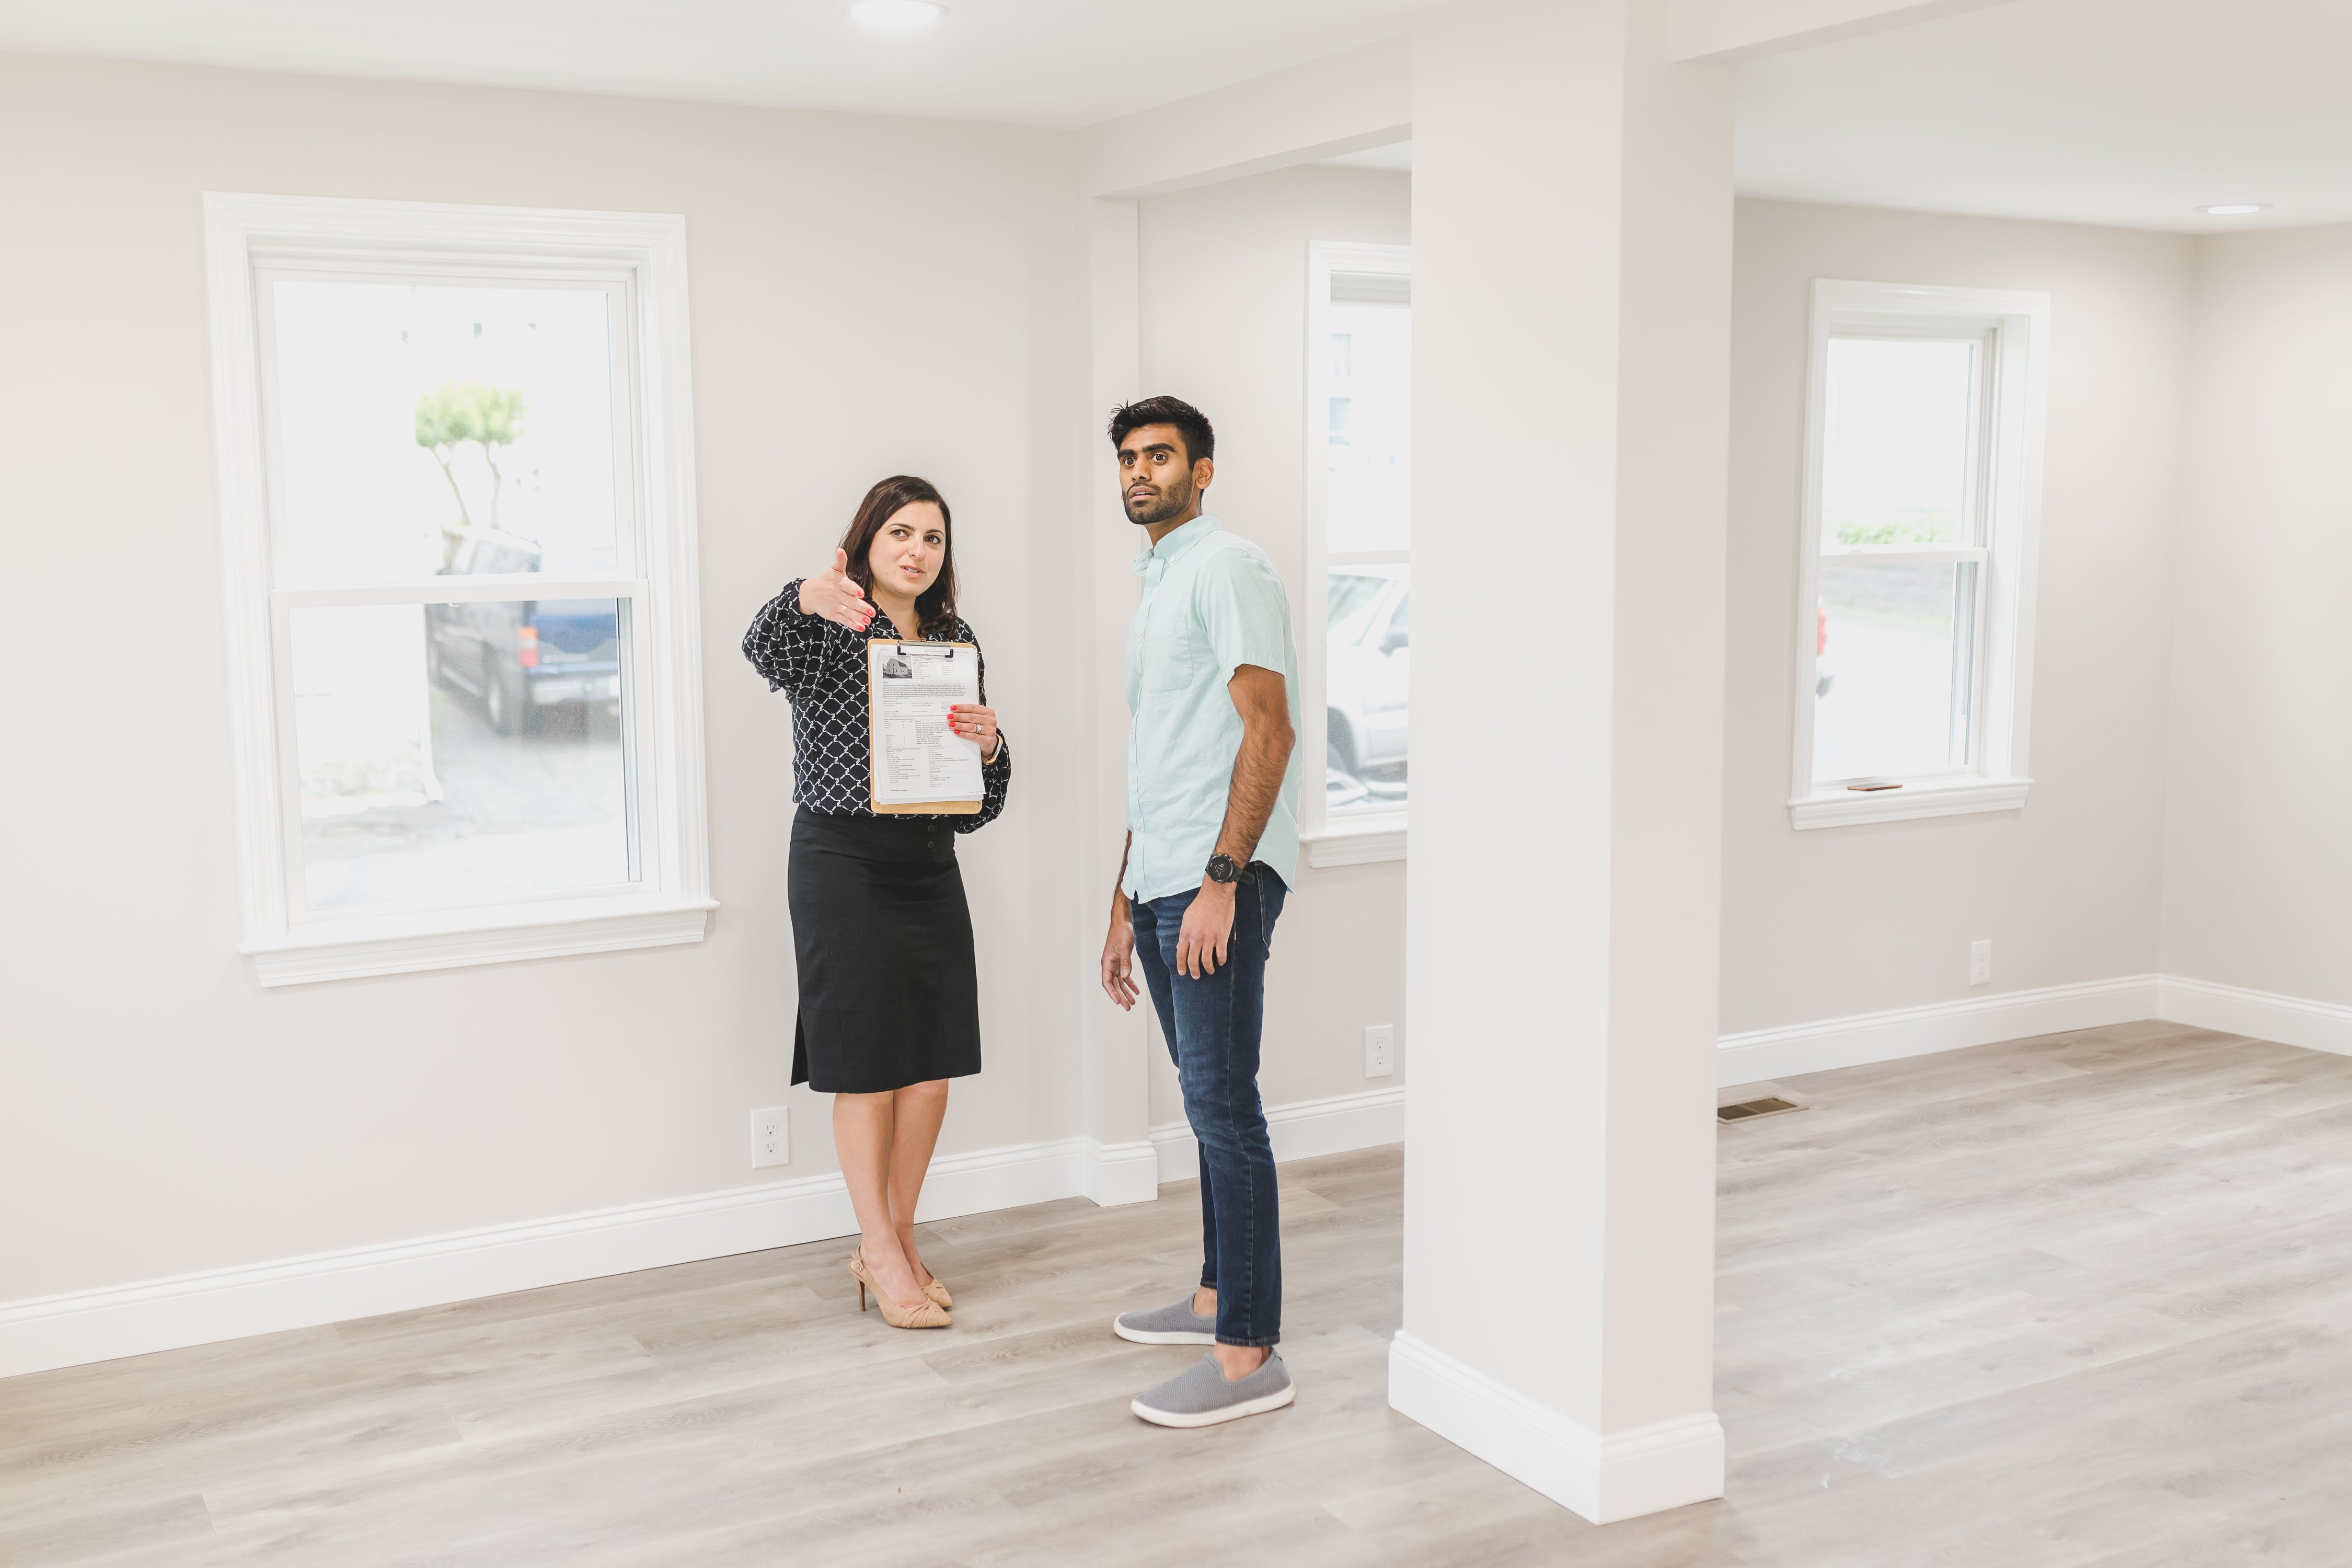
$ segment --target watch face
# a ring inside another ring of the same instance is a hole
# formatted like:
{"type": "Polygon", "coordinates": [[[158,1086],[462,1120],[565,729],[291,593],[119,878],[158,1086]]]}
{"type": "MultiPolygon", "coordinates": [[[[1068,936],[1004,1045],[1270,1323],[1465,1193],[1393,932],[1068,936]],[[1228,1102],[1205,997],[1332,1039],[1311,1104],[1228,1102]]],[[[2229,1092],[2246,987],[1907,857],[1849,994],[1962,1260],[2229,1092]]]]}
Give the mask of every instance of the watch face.
{"type": "Polygon", "coordinates": [[[1208,875],[1214,880],[1221,882],[1229,882],[1237,879],[1238,868],[1230,856],[1219,854],[1213,857],[1208,865],[1208,875]]]}

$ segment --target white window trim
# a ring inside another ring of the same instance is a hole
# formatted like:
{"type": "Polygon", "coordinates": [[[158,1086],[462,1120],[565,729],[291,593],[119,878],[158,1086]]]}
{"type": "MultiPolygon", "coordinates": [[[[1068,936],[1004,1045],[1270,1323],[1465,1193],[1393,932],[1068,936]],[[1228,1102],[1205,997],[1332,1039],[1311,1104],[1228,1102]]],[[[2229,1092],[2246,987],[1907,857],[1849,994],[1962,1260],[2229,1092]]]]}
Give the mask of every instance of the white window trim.
{"type": "Polygon", "coordinates": [[[1325,405],[1328,394],[1328,354],[1322,351],[1328,334],[1330,284],[1333,272],[1411,275],[1410,246],[1310,240],[1307,271],[1304,424],[1306,542],[1301,623],[1301,744],[1303,751],[1302,844],[1308,865],[1318,868],[1406,859],[1409,809],[1347,813],[1334,819],[1327,813],[1324,771],[1328,742],[1327,669],[1328,546],[1325,405]]]}
{"type": "Polygon", "coordinates": [[[700,941],[713,908],[709,884],[684,223],[681,216],[207,193],[205,196],[215,424],[244,938],[257,983],[268,986],[700,941]],[[256,264],[443,265],[470,251],[494,265],[625,277],[635,293],[635,409],[639,448],[637,566],[643,605],[632,694],[637,728],[649,735],[636,795],[644,890],[309,921],[289,921],[286,789],[279,764],[286,716],[274,677],[269,533],[255,286],[256,264]]]}
{"type": "Polygon", "coordinates": [[[2050,301],[2045,293],[1816,279],[1812,298],[1803,493],[1799,535],[1798,648],[1790,819],[1798,829],[2023,808],[2030,788],[2028,749],[2050,301]],[[1815,790],[1811,768],[1816,684],[1821,500],[1829,344],[1834,327],[1861,320],[1875,325],[1980,323],[1993,331],[1991,452],[1986,495],[1987,531],[1977,669],[1976,736],[1968,773],[1901,781],[1902,788],[1874,791],[1815,790]]]}

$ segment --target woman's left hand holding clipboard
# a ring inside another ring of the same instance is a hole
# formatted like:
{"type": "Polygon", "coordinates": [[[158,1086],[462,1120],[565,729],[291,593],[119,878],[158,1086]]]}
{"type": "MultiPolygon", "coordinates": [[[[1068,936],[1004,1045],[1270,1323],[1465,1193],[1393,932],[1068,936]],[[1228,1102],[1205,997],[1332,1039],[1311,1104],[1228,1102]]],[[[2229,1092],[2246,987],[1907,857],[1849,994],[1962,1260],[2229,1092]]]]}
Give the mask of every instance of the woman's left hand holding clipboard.
{"type": "Polygon", "coordinates": [[[992,763],[1000,743],[996,712],[992,708],[977,704],[958,704],[950,708],[950,724],[959,736],[976,741],[980,747],[983,763],[992,763]]]}

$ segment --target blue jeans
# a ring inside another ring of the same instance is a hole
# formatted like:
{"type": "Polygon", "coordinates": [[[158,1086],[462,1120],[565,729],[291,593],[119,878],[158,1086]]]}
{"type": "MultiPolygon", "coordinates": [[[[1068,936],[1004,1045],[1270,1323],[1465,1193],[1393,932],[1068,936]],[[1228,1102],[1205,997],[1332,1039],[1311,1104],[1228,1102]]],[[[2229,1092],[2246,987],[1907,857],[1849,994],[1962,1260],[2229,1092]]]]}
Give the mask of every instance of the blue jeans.
{"type": "Polygon", "coordinates": [[[1234,921],[1226,963],[1203,979],[1184,975],[1176,969],[1180,927],[1198,889],[1133,905],[1136,954],[1179,1074],[1187,1116],[1198,1143],[1203,1223],[1203,1267],[1200,1284],[1218,1289],[1215,1339],[1235,1346],[1273,1346],[1280,1338],[1281,1280],[1279,1220],[1276,1172],[1257,1082],[1264,1010],[1264,985],[1272,932],[1286,897],[1286,885],[1265,865],[1253,863],[1248,880],[1236,885],[1234,921]]]}

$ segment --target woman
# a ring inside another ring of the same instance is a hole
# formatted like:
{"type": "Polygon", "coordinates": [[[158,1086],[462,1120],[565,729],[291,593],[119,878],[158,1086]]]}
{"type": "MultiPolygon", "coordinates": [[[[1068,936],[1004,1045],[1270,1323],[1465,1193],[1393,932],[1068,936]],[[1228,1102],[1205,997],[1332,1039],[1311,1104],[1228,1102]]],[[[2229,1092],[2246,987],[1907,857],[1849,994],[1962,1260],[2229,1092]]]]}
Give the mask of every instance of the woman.
{"type": "Polygon", "coordinates": [[[980,661],[980,703],[951,708],[950,726],[981,747],[985,800],[978,815],[875,815],[870,805],[867,640],[880,638],[979,643],[957,612],[950,510],[936,489],[922,479],[898,475],[877,483],[863,500],[827,571],[790,584],[758,614],[742,644],[746,658],[793,706],[796,805],[787,887],[800,982],[793,1080],[834,1095],[834,1140],[862,1235],[849,1268],[894,1328],[950,1327],[950,1293],[924,1268],[912,1234],[916,1205],[948,1101],[948,1080],[982,1068],[971,923],[954,853],[955,836],[984,826],[1003,810],[1010,773],[1009,753],[986,700],[984,655],[980,661]]]}

